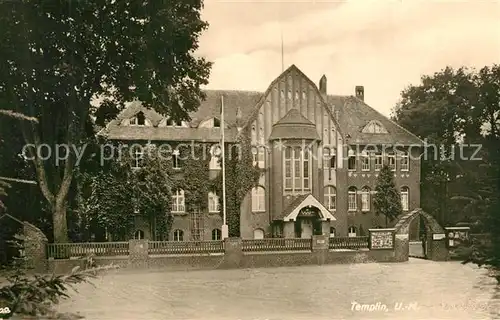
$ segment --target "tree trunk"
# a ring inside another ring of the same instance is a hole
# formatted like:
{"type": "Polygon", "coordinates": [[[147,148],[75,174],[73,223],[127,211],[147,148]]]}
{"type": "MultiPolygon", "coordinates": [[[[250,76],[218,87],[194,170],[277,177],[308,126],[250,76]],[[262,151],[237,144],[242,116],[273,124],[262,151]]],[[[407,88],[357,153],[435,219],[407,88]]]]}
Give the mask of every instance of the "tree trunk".
{"type": "Polygon", "coordinates": [[[53,229],[54,243],[68,243],[68,228],[67,223],[66,206],[63,202],[63,204],[57,204],[53,206],[52,211],[53,225],[53,229]]]}

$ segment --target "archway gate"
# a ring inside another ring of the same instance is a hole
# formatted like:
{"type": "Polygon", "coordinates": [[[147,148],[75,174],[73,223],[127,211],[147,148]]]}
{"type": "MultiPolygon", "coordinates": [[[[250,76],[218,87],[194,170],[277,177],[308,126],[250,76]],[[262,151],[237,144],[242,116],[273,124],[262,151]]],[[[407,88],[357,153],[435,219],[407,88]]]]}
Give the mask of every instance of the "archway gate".
{"type": "Polygon", "coordinates": [[[446,245],[446,236],[444,228],[439,225],[435,218],[420,208],[414,210],[399,217],[395,225],[395,253],[397,261],[407,261],[409,257],[409,231],[410,225],[414,219],[422,217],[424,221],[426,232],[427,253],[426,255],[429,260],[438,261],[445,261],[449,260],[449,256],[448,249],[446,245]]]}

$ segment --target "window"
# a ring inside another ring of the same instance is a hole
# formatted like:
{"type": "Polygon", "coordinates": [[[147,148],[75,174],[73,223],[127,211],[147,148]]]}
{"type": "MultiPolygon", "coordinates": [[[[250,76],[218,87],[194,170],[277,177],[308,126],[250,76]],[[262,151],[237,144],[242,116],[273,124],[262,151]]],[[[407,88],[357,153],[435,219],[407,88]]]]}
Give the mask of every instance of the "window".
{"type": "Polygon", "coordinates": [[[219,229],[213,229],[212,232],[212,240],[217,241],[217,240],[221,240],[221,230],[219,229]]]}
{"type": "Polygon", "coordinates": [[[215,118],[213,120],[213,126],[216,127],[221,127],[221,123],[219,119],[215,118]]]}
{"type": "Polygon", "coordinates": [[[285,150],[285,173],[284,177],[285,183],[285,190],[295,192],[300,192],[306,190],[310,190],[311,183],[310,182],[311,173],[310,158],[310,150],[306,149],[303,150],[301,147],[286,147],[285,150]]]}
{"type": "Polygon", "coordinates": [[[323,159],[323,166],[325,170],[331,169],[335,169],[336,165],[336,149],[332,148],[325,147],[323,150],[324,150],[323,159]]]}
{"type": "Polygon", "coordinates": [[[221,169],[221,165],[220,161],[221,155],[221,149],[219,145],[214,145],[216,146],[212,146],[210,150],[210,156],[211,156],[209,165],[209,169],[216,170],[221,169]]]}
{"type": "Polygon", "coordinates": [[[180,189],[176,189],[178,190],[175,190],[172,196],[172,212],[185,212],[185,205],[184,190],[180,189]]]}
{"type": "Polygon", "coordinates": [[[129,125],[134,126],[145,126],[146,124],[146,119],[144,114],[141,110],[141,112],[138,112],[137,115],[129,120],[129,125]]]}
{"type": "Polygon", "coordinates": [[[348,170],[351,171],[356,171],[356,157],[353,150],[349,150],[348,153],[348,170]]]}
{"type": "Polygon", "coordinates": [[[336,209],[336,191],[335,187],[331,186],[326,186],[324,189],[324,204],[327,209],[331,211],[337,210],[336,209]]]}
{"type": "Polygon", "coordinates": [[[368,153],[364,152],[363,151],[361,158],[361,167],[362,171],[370,171],[370,158],[368,153]]]}
{"type": "Polygon", "coordinates": [[[380,171],[383,165],[383,157],[381,153],[375,153],[375,162],[374,167],[375,171],[380,171]]]}
{"type": "Polygon", "coordinates": [[[403,152],[401,156],[400,163],[400,170],[403,171],[409,171],[409,156],[407,152],[403,152]]]}
{"type": "Polygon", "coordinates": [[[144,232],[141,230],[137,230],[134,234],[134,239],[139,240],[145,239],[144,238],[144,232]]]}
{"type": "Polygon", "coordinates": [[[135,169],[141,168],[143,165],[143,161],[144,153],[142,149],[142,148],[139,147],[134,150],[133,165],[132,167],[135,169]]]}
{"type": "Polygon", "coordinates": [[[170,118],[168,120],[167,118],[166,125],[169,127],[181,127],[182,125],[182,123],[183,122],[174,120],[170,118]]]}
{"type": "Polygon", "coordinates": [[[253,163],[254,166],[258,166],[260,168],[265,168],[265,147],[262,145],[258,146],[256,146],[252,147],[253,163]]]}
{"type": "Polygon", "coordinates": [[[387,153],[388,165],[391,171],[396,171],[396,158],[394,154],[393,153],[389,153],[388,155],[387,153]]]}
{"type": "Polygon", "coordinates": [[[262,186],[257,186],[252,189],[252,211],[255,212],[262,212],[266,210],[265,207],[265,190],[262,186]]]}
{"type": "Polygon", "coordinates": [[[172,161],[173,169],[180,169],[181,167],[180,154],[179,150],[174,150],[172,154],[172,161]]]}
{"type": "Polygon", "coordinates": [[[402,187],[401,190],[401,197],[402,207],[403,211],[408,211],[409,209],[409,188],[407,187],[402,187]]]}
{"type": "Polygon", "coordinates": [[[356,195],[357,191],[355,187],[349,187],[348,192],[348,211],[356,211],[357,209],[357,199],[356,195]]]}
{"type": "Polygon", "coordinates": [[[209,192],[208,195],[208,208],[210,213],[218,212],[220,211],[219,202],[219,197],[213,192],[209,192]]]}
{"type": "Polygon", "coordinates": [[[357,235],[357,231],[356,227],[352,226],[348,228],[348,237],[356,237],[357,235]]]}
{"type": "Polygon", "coordinates": [[[379,121],[373,120],[372,120],[363,128],[362,132],[365,133],[372,133],[377,134],[384,133],[388,133],[386,129],[384,127],[379,121]]]}
{"type": "Polygon", "coordinates": [[[334,238],[336,234],[336,229],[334,227],[330,227],[330,236],[328,237],[333,238],[334,238]]]}
{"type": "Polygon", "coordinates": [[[361,210],[364,212],[370,211],[370,188],[366,187],[364,187],[361,192],[361,198],[362,206],[361,210]]]}
{"type": "Polygon", "coordinates": [[[143,112],[139,112],[137,115],[137,125],[142,126],[146,125],[145,124],[145,117],[143,112]]]}
{"type": "Polygon", "coordinates": [[[183,238],[183,231],[178,229],[176,229],[175,231],[174,229],[173,236],[173,240],[176,241],[184,241],[183,238]]]}
{"type": "Polygon", "coordinates": [[[254,232],[254,239],[264,239],[264,230],[260,229],[255,229],[254,232]]]}
{"type": "Polygon", "coordinates": [[[203,217],[199,210],[195,209],[190,215],[191,227],[191,233],[192,241],[199,241],[203,240],[204,237],[203,232],[204,228],[203,227],[203,217]]]}

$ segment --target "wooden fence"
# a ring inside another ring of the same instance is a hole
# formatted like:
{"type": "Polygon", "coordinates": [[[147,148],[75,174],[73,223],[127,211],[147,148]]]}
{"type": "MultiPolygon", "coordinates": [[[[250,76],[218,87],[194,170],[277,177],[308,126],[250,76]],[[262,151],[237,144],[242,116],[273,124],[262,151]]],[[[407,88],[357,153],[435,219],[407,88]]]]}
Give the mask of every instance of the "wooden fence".
{"type": "Polygon", "coordinates": [[[358,237],[333,237],[329,239],[329,249],[348,249],[352,250],[365,249],[369,248],[369,237],[367,236],[362,236],[358,237]]]}
{"type": "Polygon", "coordinates": [[[265,239],[242,240],[242,251],[246,252],[285,251],[311,251],[312,239],[292,238],[268,238],[265,239]]]}
{"type": "Polygon", "coordinates": [[[47,245],[47,254],[48,258],[61,259],[65,259],[77,257],[83,257],[89,255],[112,257],[110,256],[125,256],[129,255],[129,242],[93,242],[91,243],[53,243],[47,245]]]}
{"type": "Polygon", "coordinates": [[[148,254],[153,255],[178,254],[201,254],[220,253],[224,253],[225,248],[224,241],[194,241],[184,242],[162,241],[148,241],[148,254]]]}
{"type": "MultiPolygon", "coordinates": [[[[91,255],[103,257],[129,256],[129,242],[104,242],[96,243],[55,243],[47,245],[47,257],[57,259],[67,259],[91,255]]],[[[165,241],[148,241],[148,255],[176,255],[205,254],[219,254],[225,252],[225,241],[189,241],[185,242],[165,241]]],[[[263,239],[242,240],[242,252],[267,252],[312,251],[312,239],[308,238],[267,238],[263,239]]],[[[329,249],[349,249],[354,250],[368,248],[369,237],[335,237],[329,239],[329,249]]]]}

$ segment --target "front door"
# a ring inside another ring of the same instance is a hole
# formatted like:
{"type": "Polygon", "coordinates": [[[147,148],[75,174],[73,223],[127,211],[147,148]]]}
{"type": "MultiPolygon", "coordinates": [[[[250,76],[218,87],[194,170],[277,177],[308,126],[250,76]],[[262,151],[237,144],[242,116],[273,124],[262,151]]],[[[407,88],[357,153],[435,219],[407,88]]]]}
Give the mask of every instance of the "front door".
{"type": "Polygon", "coordinates": [[[303,219],[302,222],[301,238],[305,238],[309,239],[312,237],[313,233],[313,225],[311,220],[309,219],[303,219]]]}

